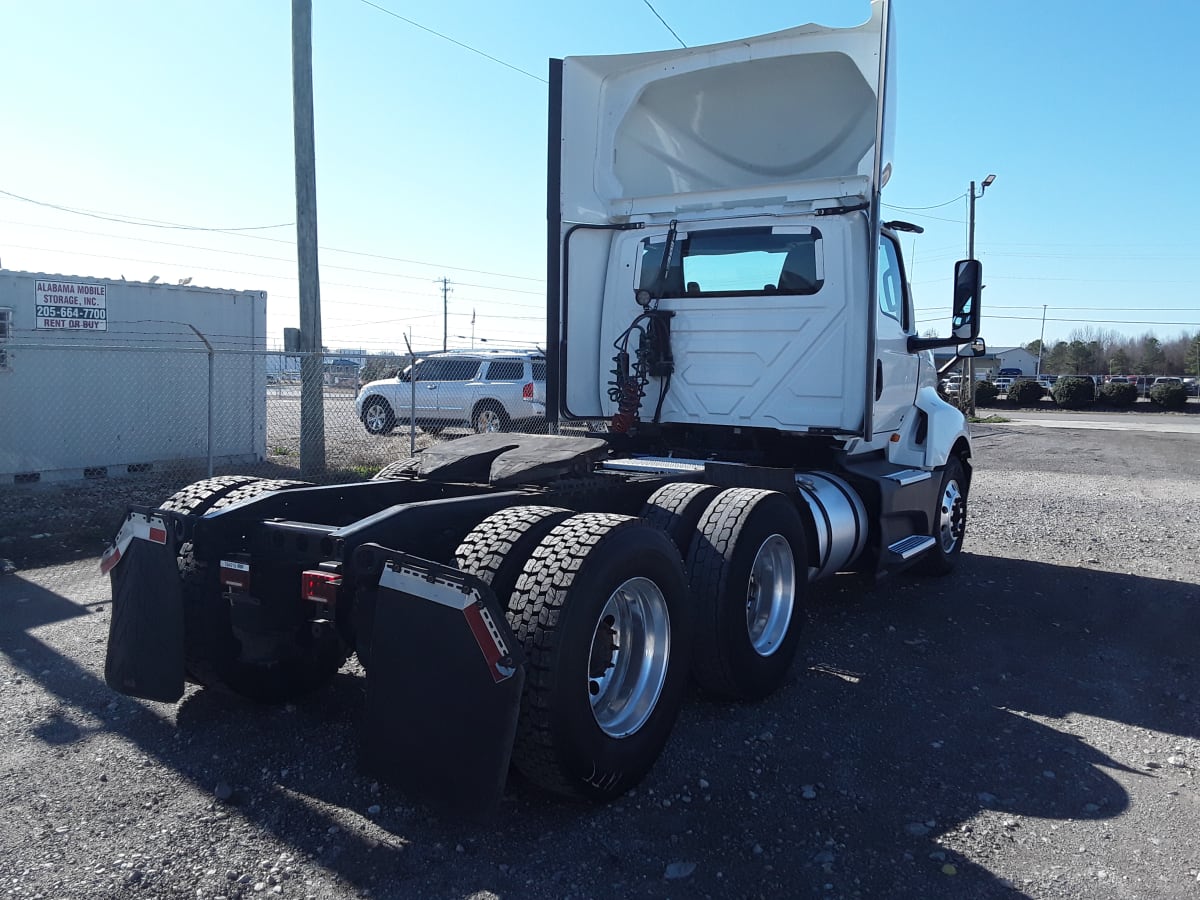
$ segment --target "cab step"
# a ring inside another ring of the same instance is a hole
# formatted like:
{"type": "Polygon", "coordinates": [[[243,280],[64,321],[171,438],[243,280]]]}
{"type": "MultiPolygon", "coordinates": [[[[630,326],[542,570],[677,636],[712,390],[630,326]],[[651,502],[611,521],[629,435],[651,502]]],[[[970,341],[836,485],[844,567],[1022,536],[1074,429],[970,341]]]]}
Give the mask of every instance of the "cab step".
{"type": "Polygon", "coordinates": [[[888,552],[895,555],[904,561],[908,561],[930,549],[936,544],[936,538],[926,535],[911,535],[888,546],[888,552]]]}

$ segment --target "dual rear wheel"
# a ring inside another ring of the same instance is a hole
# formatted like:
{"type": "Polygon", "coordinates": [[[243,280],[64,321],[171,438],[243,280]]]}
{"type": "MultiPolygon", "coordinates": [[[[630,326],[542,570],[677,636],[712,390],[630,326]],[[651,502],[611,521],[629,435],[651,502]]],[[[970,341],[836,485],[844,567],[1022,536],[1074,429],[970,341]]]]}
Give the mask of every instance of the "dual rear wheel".
{"type": "Polygon", "coordinates": [[[611,514],[576,514],[549,507],[517,507],[490,516],[468,535],[456,553],[459,566],[490,583],[526,656],[526,680],[512,762],[529,780],[550,791],[582,799],[603,800],[620,795],[643,777],[662,751],[680,708],[689,670],[691,618],[681,557],[664,532],[635,518],[611,514]]]}
{"type": "Polygon", "coordinates": [[[799,515],[789,499],[775,492],[744,489],[722,490],[703,485],[668,485],[650,499],[643,519],[532,506],[506,509],[484,520],[466,537],[456,553],[458,566],[490,584],[525,652],[527,676],[513,756],[514,765],[532,782],[557,793],[592,800],[612,799],[640,781],[660,754],[678,714],[689,674],[711,695],[755,700],[781,685],[794,656],[802,622],[801,604],[807,579],[805,535],[799,515]]]}
{"type": "MultiPolygon", "coordinates": [[[[240,635],[233,623],[229,602],[222,594],[216,565],[197,559],[190,541],[179,547],[178,562],[184,607],[185,667],[188,680],[196,684],[230,692],[260,702],[274,703],[293,699],[320,688],[332,680],[349,655],[349,650],[334,634],[319,638],[302,624],[276,640],[276,652],[267,659],[253,659],[245,653],[245,635],[240,635]]],[[[267,493],[309,484],[301,481],[234,476],[220,476],[191,484],[161,503],[160,508],[175,512],[201,515],[267,493]]]]}

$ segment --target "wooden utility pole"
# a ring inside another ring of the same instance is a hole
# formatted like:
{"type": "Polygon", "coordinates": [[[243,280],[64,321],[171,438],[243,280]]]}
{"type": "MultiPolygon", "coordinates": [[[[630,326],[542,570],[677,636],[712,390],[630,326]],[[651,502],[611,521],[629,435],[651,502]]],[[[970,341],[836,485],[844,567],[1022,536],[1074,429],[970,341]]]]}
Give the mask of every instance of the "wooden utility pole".
{"type": "Polygon", "coordinates": [[[296,213],[299,296],[300,346],[302,357],[300,461],[301,475],[306,477],[323,473],[326,468],[323,395],[323,366],[319,280],[312,74],[311,69],[311,0],[292,0],[292,52],[296,213]]]}
{"type": "Polygon", "coordinates": [[[449,283],[447,278],[443,277],[440,281],[443,298],[443,351],[448,350],[448,303],[449,283]]]}

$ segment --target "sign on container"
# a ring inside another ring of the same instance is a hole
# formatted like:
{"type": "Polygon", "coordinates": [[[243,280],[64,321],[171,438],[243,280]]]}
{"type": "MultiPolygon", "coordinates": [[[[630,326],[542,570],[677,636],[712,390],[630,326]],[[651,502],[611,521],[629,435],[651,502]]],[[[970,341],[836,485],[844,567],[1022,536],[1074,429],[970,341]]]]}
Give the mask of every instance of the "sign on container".
{"type": "Polygon", "coordinates": [[[107,331],[106,285],[95,283],[78,283],[37,280],[35,290],[35,329],[42,329],[107,331]]]}

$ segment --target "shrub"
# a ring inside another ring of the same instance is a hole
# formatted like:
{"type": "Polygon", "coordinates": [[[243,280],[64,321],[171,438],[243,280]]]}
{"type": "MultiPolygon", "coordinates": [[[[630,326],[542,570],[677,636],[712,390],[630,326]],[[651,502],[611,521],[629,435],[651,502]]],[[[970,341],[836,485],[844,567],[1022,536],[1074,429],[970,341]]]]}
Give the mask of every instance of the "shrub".
{"type": "Polygon", "coordinates": [[[994,405],[997,401],[999,391],[996,385],[989,381],[981,381],[976,384],[975,395],[976,404],[986,406],[994,405]]]}
{"type": "Polygon", "coordinates": [[[1187,390],[1182,384],[1170,383],[1165,383],[1152,386],[1149,395],[1151,402],[1166,409],[1184,409],[1187,402],[1187,390]]]}
{"type": "Polygon", "coordinates": [[[1038,382],[1030,380],[1020,380],[1014,382],[1008,389],[1007,396],[1010,403],[1016,406],[1032,405],[1040,401],[1045,394],[1045,390],[1038,382]]]}
{"type": "Polygon", "coordinates": [[[1138,391],[1136,385],[1131,383],[1107,383],[1102,385],[1099,392],[1101,401],[1115,407],[1127,407],[1133,405],[1138,397],[1138,391]]]}
{"type": "Polygon", "coordinates": [[[1054,385],[1053,396],[1056,404],[1061,407],[1075,409],[1082,408],[1094,402],[1096,394],[1094,382],[1089,378],[1077,376],[1065,376],[1058,379],[1054,385]]]}

